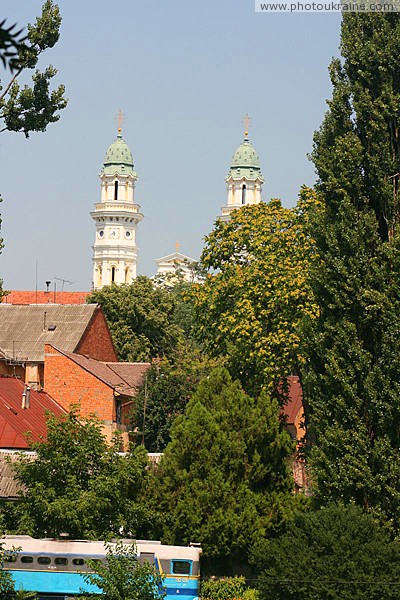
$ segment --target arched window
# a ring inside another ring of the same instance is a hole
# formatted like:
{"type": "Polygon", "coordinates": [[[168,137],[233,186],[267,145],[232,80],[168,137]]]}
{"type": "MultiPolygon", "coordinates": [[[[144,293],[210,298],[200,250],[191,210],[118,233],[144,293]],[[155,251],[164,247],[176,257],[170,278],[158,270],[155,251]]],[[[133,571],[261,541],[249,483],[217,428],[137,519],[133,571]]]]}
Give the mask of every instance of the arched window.
{"type": "Polygon", "coordinates": [[[113,284],[115,281],[115,272],[116,270],[114,265],[111,269],[111,280],[113,284]]]}
{"type": "Polygon", "coordinates": [[[126,267],[125,270],[125,284],[128,284],[129,282],[129,267],[126,267]]]}
{"type": "Polygon", "coordinates": [[[244,205],[246,201],[246,184],[243,184],[242,189],[242,205],[244,205]]]}
{"type": "Polygon", "coordinates": [[[98,287],[101,287],[102,283],[102,268],[99,264],[98,269],[98,287]]]}
{"type": "Polygon", "coordinates": [[[117,200],[118,198],[118,181],[115,181],[114,188],[114,200],[117,200]]]}

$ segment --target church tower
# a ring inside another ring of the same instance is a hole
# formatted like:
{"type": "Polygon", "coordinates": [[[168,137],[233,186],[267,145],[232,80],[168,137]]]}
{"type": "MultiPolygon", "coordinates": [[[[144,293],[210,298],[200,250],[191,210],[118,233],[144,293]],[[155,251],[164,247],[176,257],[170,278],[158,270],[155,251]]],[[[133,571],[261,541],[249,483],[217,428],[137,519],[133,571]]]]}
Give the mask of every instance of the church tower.
{"type": "Polygon", "coordinates": [[[249,204],[257,204],[261,202],[261,193],[264,180],[261,170],[259,158],[255,149],[249,140],[248,127],[251,122],[247,114],[244,120],[246,129],[244,135],[244,139],[233,155],[229,172],[225,180],[227,184],[227,204],[221,208],[221,214],[219,218],[223,221],[228,221],[233,210],[249,204]]]}
{"type": "Polygon", "coordinates": [[[136,233],[137,225],[143,218],[139,205],[135,203],[135,186],[138,176],[134,169],[134,164],[132,154],[128,146],[122,137],[121,129],[119,125],[117,139],[110,145],[105,158],[103,168],[100,174],[101,186],[101,194],[100,201],[95,206],[95,210],[89,214],[94,219],[96,228],[95,241],[93,247],[93,288],[98,289],[104,286],[114,283],[118,285],[131,283],[136,277],[138,250],[136,240],[136,233]]]}

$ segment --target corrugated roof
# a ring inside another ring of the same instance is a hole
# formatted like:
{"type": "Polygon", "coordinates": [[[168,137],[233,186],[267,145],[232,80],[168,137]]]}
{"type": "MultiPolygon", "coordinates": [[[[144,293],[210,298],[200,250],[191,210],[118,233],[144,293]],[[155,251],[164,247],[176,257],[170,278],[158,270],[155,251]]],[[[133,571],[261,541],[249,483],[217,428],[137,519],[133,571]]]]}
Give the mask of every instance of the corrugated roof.
{"type": "Polygon", "coordinates": [[[24,385],[22,381],[18,379],[5,377],[0,377],[0,448],[30,448],[26,438],[26,433],[30,433],[32,441],[36,442],[47,435],[45,413],[49,411],[58,416],[67,412],[51,398],[48,394],[31,389],[30,396],[30,407],[26,409],[22,409],[22,394],[24,389],[24,385]]]}
{"type": "Polygon", "coordinates": [[[137,390],[144,381],[145,373],[151,365],[148,363],[125,363],[103,362],[84,356],[60,350],[63,354],[69,358],[99,379],[114,388],[122,394],[132,396],[136,395],[137,390]]]}
{"type": "Polygon", "coordinates": [[[35,304],[84,304],[90,292],[52,291],[41,291],[12,290],[2,298],[1,302],[8,304],[26,305],[35,304]]]}
{"type": "Polygon", "coordinates": [[[94,304],[72,305],[14,305],[0,304],[0,350],[7,356],[21,361],[38,362],[44,362],[44,344],[48,343],[69,352],[73,352],[77,346],[90,322],[90,321],[99,305],[94,304]]]}
{"type": "Polygon", "coordinates": [[[24,492],[26,488],[14,479],[14,472],[11,464],[17,461],[21,455],[28,456],[30,460],[35,460],[37,454],[33,453],[23,453],[19,452],[7,453],[0,452],[0,498],[8,500],[11,500],[19,498],[19,492],[24,492]]]}

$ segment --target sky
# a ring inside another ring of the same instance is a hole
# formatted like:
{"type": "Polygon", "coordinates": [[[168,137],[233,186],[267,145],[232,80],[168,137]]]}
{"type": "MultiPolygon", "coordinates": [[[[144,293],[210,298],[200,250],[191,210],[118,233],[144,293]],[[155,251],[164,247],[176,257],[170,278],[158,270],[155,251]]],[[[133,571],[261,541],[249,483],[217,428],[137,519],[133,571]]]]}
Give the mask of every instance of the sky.
{"type": "MultiPolygon", "coordinates": [[[[38,66],[42,69],[51,64],[59,70],[54,83],[64,83],[69,106],[60,113],[60,121],[26,139],[22,133],[4,132],[0,134],[0,180],[2,232],[5,244],[0,260],[0,273],[6,289],[36,289],[45,289],[46,279],[69,291],[92,289],[92,247],[96,227],[89,214],[100,197],[99,175],[107,149],[117,135],[115,117],[120,108],[125,115],[122,135],[132,151],[138,178],[135,197],[145,218],[138,226],[139,274],[154,276],[156,269],[155,259],[174,252],[177,239],[182,253],[198,260],[207,235],[226,200],[225,180],[233,153],[243,138],[242,118],[247,112],[253,118],[249,136],[259,155],[264,176],[263,201],[278,196],[286,207],[295,205],[301,185],[312,185],[315,180],[314,166],[306,156],[312,149],[313,132],[320,127],[332,91],[327,68],[333,56],[339,56],[340,15],[329,13],[255,13],[253,0],[205,0],[198,2],[179,0],[58,0],[63,19],[59,43],[42,55],[38,66]]],[[[41,13],[41,0],[2,0],[1,18],[23,27],[41,13]]],[[[0,69],[1,83],[6,84],[10,74],[0,69]]],[[[21,76],[20,83],[29,83],[31,71],[21,76]]]]}

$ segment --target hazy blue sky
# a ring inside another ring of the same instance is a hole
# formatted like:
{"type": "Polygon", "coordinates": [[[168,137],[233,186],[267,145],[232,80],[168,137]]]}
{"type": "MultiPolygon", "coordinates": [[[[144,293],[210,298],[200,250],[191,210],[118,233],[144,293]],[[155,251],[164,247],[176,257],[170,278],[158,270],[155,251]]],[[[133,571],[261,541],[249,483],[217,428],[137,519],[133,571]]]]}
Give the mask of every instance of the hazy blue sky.
{"type": "MultiPolygon", "coordinates": [[[[92,275],[92,249],[95,228],[89,213],[99,198],[99,174],[106,150],[117,134],[114,116],[121,107],[126,116],[122,134],[132,150],[139,178],[135,195],[145,217],[139,227],[139,273],[150,275],[155,273],[155,259],[174,251],[177,238],[181,243],[181,252],[198,259],[204,235],[210,232],[215,219],[226,200],[225,179],[234,150],[243,138],[242,116],[248,111],[254,121],[249,135],[260,157],[264,178],[263,200],[279,196],[286,206],[295,203],[300,185],[314,182],[314,169],[306,154],[311,150],[313,132],[321,122],[331,90],[327,67],[332,57],[338,55],[340,20],[339,14],[255,14],[253,0],[204,0],[200,2],[177,0],[58,0],[63,18],[60,42],[41,57],[40,67],[52,63],[58,70],[57,82],[65,83],[69,102],[58,123],[51,125],[45,133],[33,133],[27,141],[22,134],[3,132],[0,137],[0,191],[4,199],[2,207],[2,232],[6,246],[0,259],[0,273],[7,289],[35,289],[35,263],[38,259],[38,285],[43,290],[45,281],[55,276],[75,282],[65,290],[90,290],[92,275]]],[[[40,13],[41,0],[2,0],[1,18],[24,25],[40,13]]],[[[5,83],[8,72],[0,74],[5,83]]]]}

